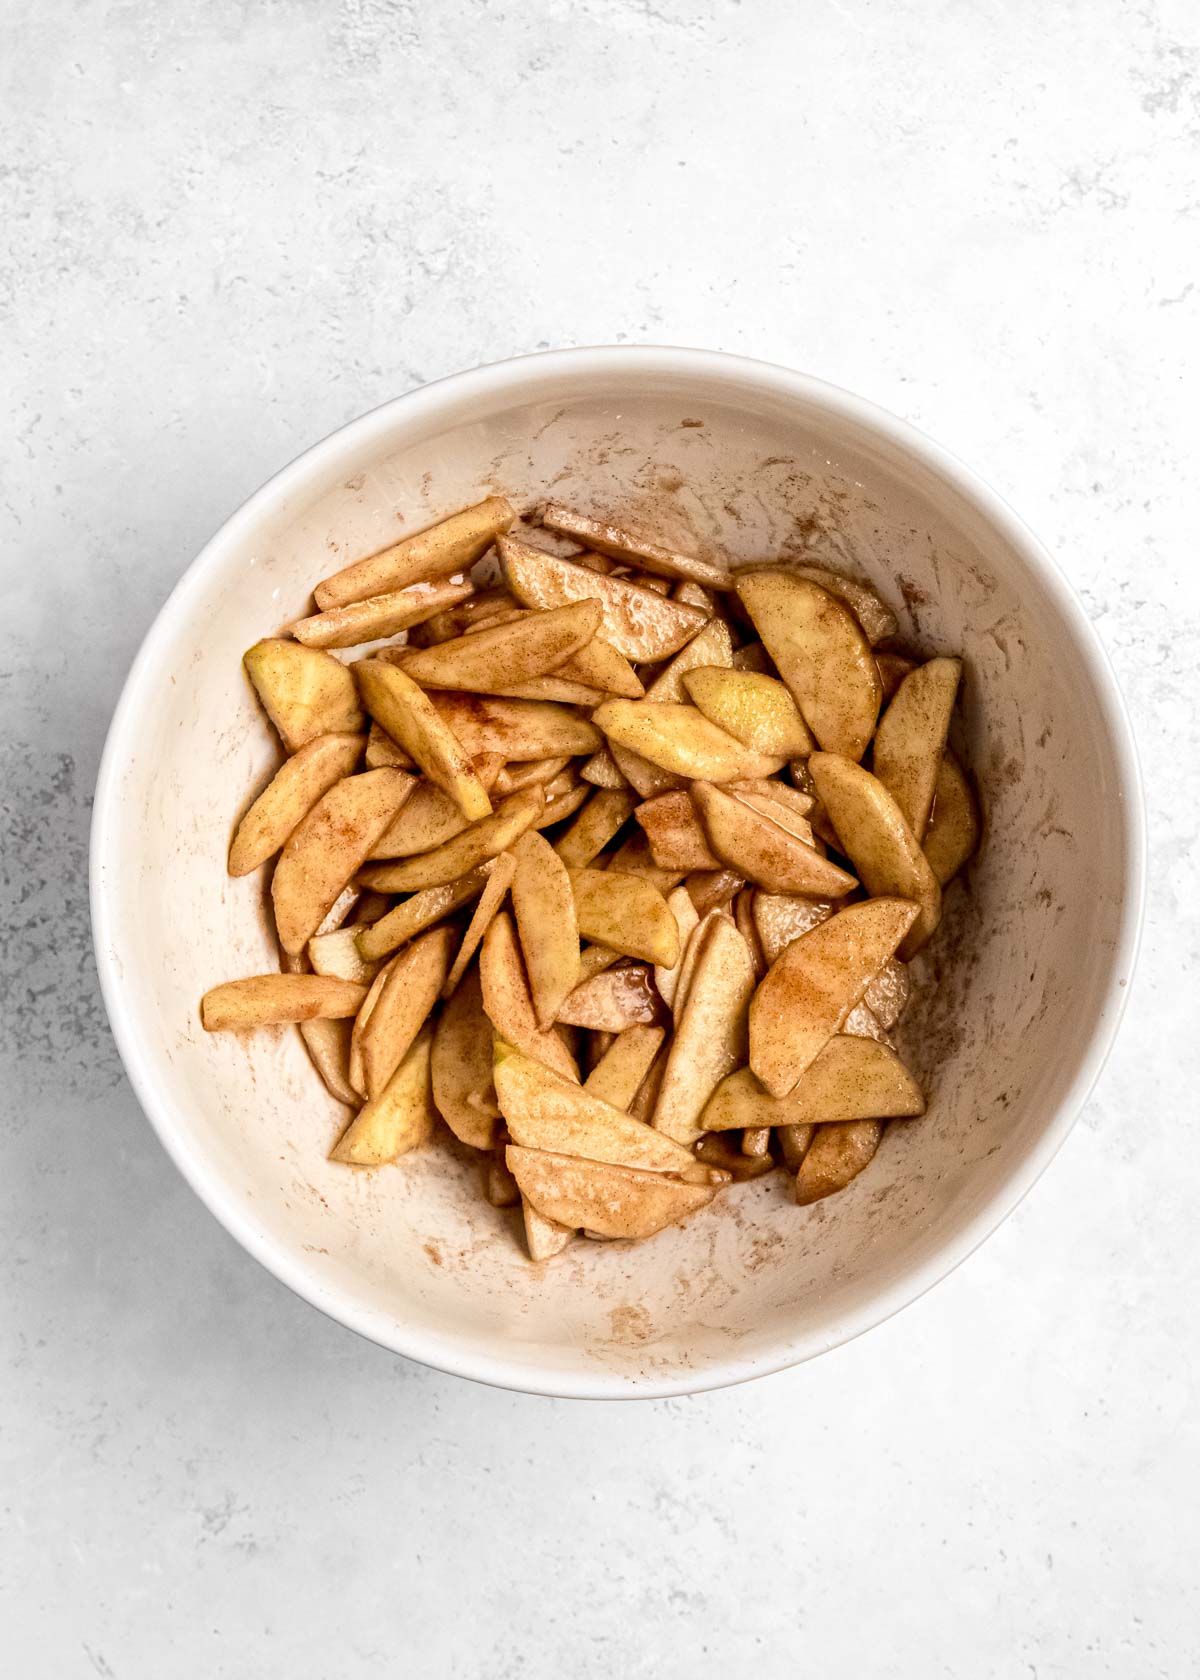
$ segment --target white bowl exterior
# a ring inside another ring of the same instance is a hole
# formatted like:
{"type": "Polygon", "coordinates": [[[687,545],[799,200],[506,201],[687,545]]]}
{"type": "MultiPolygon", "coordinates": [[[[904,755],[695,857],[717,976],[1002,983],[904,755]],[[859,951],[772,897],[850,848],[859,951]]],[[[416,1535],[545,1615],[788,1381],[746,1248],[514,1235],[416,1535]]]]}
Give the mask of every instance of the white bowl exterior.
{"type": "Polygon", "coordinates": [[[452,1371],[532,1391],[599,1396],[675,1393],[745,1379],[838,1344],[912,1299],[960,1260],[1015,1204],[1065,1136],[1110,1044],[1131,973],[1142,897],[1141,811],[1130,734],[1110,672],[1082,610],[1032,536],[966,470],[900,423],[828,386],[763,365],[696,351],[568,351],[480,370],[413,393],[349,426],[288,467],[231,520],[186,575],[146,640],[116,714],[97,793],[92,894],[101,977],[120,1048],[144,1107],[189,1180],[231,1231],[282,1279],[334,1317],[400,1352],[452,1371]],[[899,613],[905,635],[927,650],[960,651],[966,660],[964,746],[988,814],[986,846],[964,882],[953,887],[905,1041],[933,1091],[927,1118],[890,1127],[876,1161],[846,1193],[804,1211],[793,1207],[781,1175],[733,1190],[699,1216],[643,1245],[580,1243],[546,1266],[528,1264],[509,1215],[486,1206],[467,1167],[433,1147],[373,1174],[347,1171],[324,1158],[346,1112],[326,1096],[293,1029],[240,1038],[202,1033],[196,1002],[210,984],[277,965],[259,877],[230,881],[224,867],[231,826],[278,756],[240,666],[244,648],[304,612],[314,581],[346,561],[494,491],[646,512],[681,541],[713,541],[737,559],[801,555],[865,573],[899,613]]]}

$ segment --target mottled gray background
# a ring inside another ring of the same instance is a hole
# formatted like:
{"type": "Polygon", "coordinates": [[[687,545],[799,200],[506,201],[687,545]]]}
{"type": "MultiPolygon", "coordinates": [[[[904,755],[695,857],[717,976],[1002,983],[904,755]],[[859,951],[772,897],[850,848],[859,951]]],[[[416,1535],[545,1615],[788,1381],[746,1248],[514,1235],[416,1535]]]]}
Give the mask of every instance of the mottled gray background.
{"type": "Polygon", "coordinates": [[[3,1057],[0,1664],[11,1675],[153,1680],[176,1676],[689,1676],[707,1664],[767,1677],[1193,1676],[1200,1666],[1198,1476],[1197,773],[1200,16],[1193,0],[502,0],[9,1],[0,12],[0,368],[3,564],[3,1057]],[[486,1391],[403,1363],[326,1322],[246,1259],[177,1178],[126,1087],[96,995],[85,896],[90,795],[107,719],[133,651],[176,577],[225,515],[281,463],[347,418],[432,376],[536,347],[614,341],[706,344],[794,364],[874,397],[946,442],[993,480],[1058,552],[1110,647],[1135,715],[1149,787],[1153,882],[1145,955],[1120,1047],[1073,1138],[1021,1211],[959,1274],[887,1327],[807,1368],[732,1393],[632,1407],[552,1403],[486,1391]]]}

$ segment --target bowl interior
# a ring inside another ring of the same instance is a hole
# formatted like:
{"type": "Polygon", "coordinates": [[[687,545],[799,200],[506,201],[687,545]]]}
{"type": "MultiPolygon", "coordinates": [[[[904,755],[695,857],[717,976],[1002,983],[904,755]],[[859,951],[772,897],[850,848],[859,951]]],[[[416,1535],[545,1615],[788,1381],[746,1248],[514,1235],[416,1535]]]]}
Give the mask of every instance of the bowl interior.
{"type": "Polygon", "coordinates": [[[229,522],[168,603],[137,664],[114,728],[97,814],[96,897],[100,960],[121,1046],[148,1111],[191,1180],[243,1243],[319,1306],[389,1345],[455,1371],[562,1393],[670,1392],[749,1375],[829,1346],[911,1298],[990,1228],[1054,1149],[1110,1023],[1128,950],[1129,780],[1092,649],[1058,580],[1030,567],[1021,531],[868,410],[804,380],[721,358],[579,354],[510,365],[434,386],[353,425],[289,468],[229,522]],[[512,1215],[483,1204],[469,1164],[438,1146],[375,1173],[351,1173],[324,1158],[346,1115],[324,1092],[293,1029],[210,1038],[199,1029],[197,999],[214,982],[276,966],[260,876],[231,882],[224,865],[232,824],[276,763],[276,748],[240,668],[244,648],[304,612],[314,581],[340,564],[497,489],[529,503],[547,493],[585,507],[632,508],[684,543],[715,543],[738,559],[805,555],[868,576],[898,613],[906,636],[923,650],[961,651],[967,664],[962,749],[978,781],[988,824],[983,854],[947,896],[946,922],[926,959],[904,1043],[932,1092],[928,1117],[889,1129],[876,1160],[845,1194],[800,1211],[780,1175],[730,1191],[701,1215],[641,1246],[582,1242],[540,1269],[525,1260],[512,1215]]]}

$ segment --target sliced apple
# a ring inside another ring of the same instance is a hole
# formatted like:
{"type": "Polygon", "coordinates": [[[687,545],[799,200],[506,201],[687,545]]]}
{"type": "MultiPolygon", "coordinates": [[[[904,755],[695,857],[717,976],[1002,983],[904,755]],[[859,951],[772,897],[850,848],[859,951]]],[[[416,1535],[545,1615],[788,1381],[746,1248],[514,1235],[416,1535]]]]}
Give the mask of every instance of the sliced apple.
{"type": "Polygon", "coordinates": [[[384,986],[377,996],[361,1036],[360,1045],[367,1095],[373,1099],[383,1090],[434,1007],[450,965],[454,944],[453,930],[439,925],[412,941],[388,965],[384,986]]]}
{"type": "Polygon", "coordinates": [[[500,911],[492,920],[484,936],[480,952],[479,969],[484,1010],[498,1035],[533,1059],[574,1081],[578,1081],[578,1069],[563,1040],[553,1028],[544,1030],[538,1026],[512,918],[508,911],[500,911]]]}
{"type": "Polygon", "coordinates": [[[599,732],[587,721],[561,705],[544,701],[501,698],[441,690],[432,692],[430,700],[440,718],[469,753],[498,752],[509,761],[524,761],[594,752],[603,742],[599,732]]]}
{"type": "Polygon", "coordinates": [[[629,784],[618,768],[609,748],[605,746],[591,756],[582,767],[580,773],[584,780],[599,788],[607,790],[628,790],[629,784]]]}
{"type": "Polygon", "coordinates": [[[479,590],[469,599],[457,606],[445,609],[412,629],[407,638],[410,647],[430,647],[458,636],[473,628],[503,621],[524,610],[502,586],[479,590]]]}
{"type": "Polygon", "coordinates": [[[331,609],[294,622],[290,627],[291,634],[300,642],[317,648],[345,648],[395,635],[474,595],[474,587],[468,579],[433,583],[422,583],[331,609]]]}
{"type": "Polygon", "coordinates": [[[604,691],[563,677],[556,672],[511,685],[496,685],[493,692],[500,698],[536,701],[592,708],[606,698],[604,691]]]}
{"type": "Polygon", "coordinates": [[[746,884],[744,878],[735,870],[726,867],[718,870],[694,872],[688,875],[686,881],[687,890],[699,915],[704,916],[713,910],[722,909],[729,905],[746,884]]]}
{"type": "Polygon", "coordinates": [[[288,758],[242,818],[230,848],[227,870],[235,877],[250,873],[280,849],[307,813],[334,784],[354,772],[365,746],[362,734],[332,734],[315,737],[288,758]]]}
{"type": "Polygon", "coordinates": [[[496,779],[495,791],[503,796],[532,785],[545,786],[561,773],[572,761],[567,755],[536,760],[531,760],[503,766],[496,779]]]}
{"type": "Polygon", "coordinates": [[[361,1100],[367,1097],[367,1085],[362,1050],[362,1038],[371,1015],[387,981],[391,962],[380,968],[370,986],[353,1022],[348,1046],[347,1067],[348,1082],[358,1094],[361,1100]]]}
{"type": "Polygon", "coordinates": [[[775,1134],[786,1170],[794,1176],[798,1173],[817,1128],[810,1124],[784,1124],[775,1128],[775,1134]]]}
{"type": "Polygon", "coordinates": [[[811,565],[799,565],[794,568],[796,575],[808,580],[844,601],[851,609],[873,647],[896,636],[900,628],[895,615],[873,588],[858,580],[823,567],[811,565]]]}
{"type": "MultiPolygon", "coordinates": [[[[354,939],[359,958],[369,964],[383,958],[480,895],[486,885],[495,860],[489,859],[447,883],[430,887],[415,893],[378,920],[364,928],[344,930],[354,939]]],[[[316,941],[310,941],[310,954],[316,941]]]]}
{"type": "Polygon", "coordinates": [[[449,998],[458,986],[469,964],[473,958],[491,922],[499,911],[510,888],[516,868],[516,861],[511,852],[504,852],[491,862],[487,880],[461,941],[458,952],[443,987],[442,998],[449,998]]]}
{"type": "Polygon", "coordinates": [[[903,962],[893,958],[884,966],[867,987],[863,1001],[872,1011],[885,1031],[895,1027],[908,1003],[911,986],[909,970],[903,962]]]}
{"type": "Polygon", "coordinates": [[[572,1240],[575,1234],[573,1229],[546,1218],[523,1197],[522,1209],[526,1241],[530,1259],[536,1263],[551,1258],[562,1251],[572,1240]]]}
{"type": "Polygon", "coordinates": [[[700,1116],[718,1082],[745,1058],[747,1009],[754,991],[754,972],[750,952],[732,920],[718,914],[706,930],[671,1047],[653,1118],[654,1127],[688,1147],[702,1135],[700,1116]]]}
{"type": "Polygon", "coordinates": [[[405,673],[385,660],[361,660],[355,667],[365,706],[391,737],[405,749],[430,779],[449,795],[466,819],[473,821],[489,815],[492,805],[470,758],[474,749],[465,747],[417,684],[405,673]]]}
{"type": "Polygon", "coordinates": [[[695,1147],[696,1157],[724,1182],[743,1182],[763,1176],[774,1170],[776,1164],[770,1154],[747,1154],[739,1147],[736,1139],[722,1133],[712,1133],[702,1138],[695,1147]]]}
{"type": "Polygon", "coordinates": [[[828,1041],[840,1031],[851,1010],[861,1001],[867,986],[894,953],[919,915],[918,905],[895,898],[881,898],[849,906],[789,944],[757,988],[749,1013],[749,1065],[772,1096],[785,1097],[828,1041]]]}
{"type": "Polygon", "coordinates": [[[784,759],[756,753],[707,720],[695,706],[651,701],[616,700],[606,701],[593,712],[593,724],[607,736],[611,746],[625,747],[679,777],[721,782],[748,777],[769,776],[782,767],[784,759]]]}
{"type": "Polygon", "coordinates": [[[919,666],[904,678],[878,723],[872,753],[872,771],[892,795],[917,841],[922,841],[926,831],[962,668],[961,659],[938,657],[919,666]]]}
{"type": "Polygon", "coordinates": [[[885,704],[891,700],[903,679],[916,668],[918,662],[905,656],[891,653],[882,653],[877,651],[875,657],[882,687],[882,696],[885,704]]]}
{"type": "Polygon", "coordinates": [[[381,769],[347,777],[329,789],[295,828],[283,848],[271,883],[277,933],[284,950],[294,954],[301,951],[369,854],[372,847],[411,792],[412,778],[402,771],[381,769]]]}
{"type": "Polygon", "coordinates": [[[442,1009],[435,1028],[431,1060],[432,1091],[438,1111],[459,1141],[473,1148],[488,1150],[495,1144],[499,1112],[492,1081],[492,1025],[483,1009],[480,975],[476,968],[467,972],[442,1009]]]}
{"type": "Polygon", "coordinates": [[[733,902],[733,919],[751,954],[756,980],[763,978],[768,966],[753,916],[752,908],[755,888],[745,887],[738,892],[733,902]]]}
{"type": "Polygon", "coordinates": [[[796,1199],[799,1205],[809,1205],[846,1187],[870,1162],[877,1152],[884,1128],[878,1120],[866,1119],[857,1121],[818,1127],[805,1155],[796,1180],[796,1199]]]}
{"type": "Polygon", "coordinates": [[[397,862],[371,864],[361,871],[360,879],[367,885],[384,892],[415,892],[453,882],[509,848],[533,825],[543,810],[544,790],[535,786],[521,791],[502,801],[493,813],[435,849],[397,862]]]}
{"type": "Polygon", "coordinates": [[[498,545],[506,582],[512,594],[529,607],[549,608],[584,599],[600,600],[603,615],[601,636],[625,658],[636,663],[655,662],[673,654],[704,626],[708,615],[695,608],[660,597],[652,591],[619,577],[606,576],[569,560],[564,560],[517,540],[503,537],[498,545]]]}
{"type": "Polygon", "coordinates": [[[781,676],[799,706],[803,718],[823,749],[859,760],[874,731],[881,698],[880,678],[871,647],[855,616],[841,600],[809,580],[784,571],[764,570],[747,573],[738,579],[738,593],[781,676]]]}
{"type": "Polygon", "coordinates": [[[607,867],[611,872],[632,874],[649,882],[665,895],[681,880],[683,872],[677,869],[663,869],[655,864],[644,832],[639,828],[630,834],[607,860],[607,867]]]}
{"type": "Polygon", "coordinates": [[[661,891],[643,877],[610,870],[583,869],[571,873],[579,931],[585,938],[653,964],[670,968],[678,959],[678,932],[675,920],[661,891]]]}
{"type": "Polygon", "coordinates": [[[638,699],[644,695],[644,686],[628,660],[600,636],[596,636],[573,654],[558,670],[559,675],[601,690],[606,694],[638,699]]]}
{"type": "Polygon", "coordinates": [[[716,590],[726,590],[733,586],[728,568],[667,548],[609,520],[586,516],[557,503],[548,503],[543,511],[542,521],[545,526],[605,556],[634,565],[646,571],[671,580],[682,579],[716,590]]]}
{"type": "Polygon", "coordinates": [[[330,654],[284,638],[266,638],[253,645],[244,656],[244,666],[257,694],[289,754],[317,737],[332,734],[358,734],[366,725],[351,671],[330,654]]]}
{"type": "Polygon", "coordinates": [[[544,1030],[552,1025],[564,1000],[580,980],[580,939],[570,875],[552,846],[538,833],[527,833],[512,846],[516,867],[511,889],[518,934],[538,1026],[544,1030]]]}
{"type": "Polygon", "coordinates": [[[980,821],[977,801],[959,761],[947,749],[939,767],[936,783],[933,810],[924,838],[924,850],[931,868],[942,886],[949,883],[973,854],[978,844],[980,833],[980,821]]]}
{"type": "Polygon", "coordinates": [[[718,669],[702,666],[688,672],[683,680],[687,696],[710,722],[741,742],[746,747],[770,757],[786,759],[806,756],[816,744],[787,686],[774,677],[744,670],[718,669]]]}
{"type": "Polygon", "coordinates": [[[344,979],[365,986],[369,985],[378,971],[379,962],[364,958],[357,947],[361,929],[352,925],[312,936],[306,947],[308,959],[314,973],[344,979]]]}
{"type": "Polygon", "coordinates": [[[812,755],[808,764],[821,801],[839,837],[839,848],[852,861],[867,891],[875,896],[904,898],[919,906],[919,914],[899,951],[905,962],[924,946],[941,919],[941,893],[939,883],[899,806],[879,779],[852,761],[833,754],[821,753],[812,755]]]}
{"type": "Polygon", "coordinates": [[[590,794],[572,825],[557,841],[555,849],[563,863],[570,869],[586,867],[594,860],[633,813],[636,803],[636,796],[627,790],[598,789],[590,794]]]}
{"type": "Polygon", "coordinates": [[[675,963],[668,965],[656,965],[654,969],[655,983],[660,995],[669,1008],[673,1006],[690,940],[700,921],[699,915],[685,886],[677,886],[667,895],[667,903],[678,930],[678,957],[675,963]]]}
{"type": "Polygon", "coordinates": [[[618,1110],[626,1110],[636,1097],[663,1043],[665,1032],[663,1027],[645,1024],[634,1024],[621,1029],[601,1056],[584,1082],[584,1090],[591,1096],[601,1099],[618,1110]]]}
{"type": "Polygon", "coordinates": [[[747,1067],[724,1079],[705,1108],[701,1123],[706,1131],[920,1116],[926,1108],[919,1086],[894,1050],[869,1038],[838,1035],[831,1037],[785,1098],[773,1098],[747,1067]]]}
{"type": "Polygon", "coordinates": [[[319,1018],[341,1018],[355,1016],[366,995],[366,986],[335,978],[302,973],[263,974],[219,985],[206,992],[201,1001],[201,1020],[204,1031],[242,1031],[269,1025],[299,1022],[319,1018]]]}
{"type": "Polygon", "coordinates": [[[437,1112],[433,1101],[430,1072],[433,1025],[426,1024],[411,1045],[382,1091],[359,1110],[330,1152],[330,1160],[358,1167],[374,1167],[388,1163],[429,1141],[433,1134],[437,1112]]]}
{"type": "Polygon", "coordinates": [[[325,610],[419,583],[438,580],[469,569],[512,524],[516,512],[505,497],[493,497],[455,514],[428,529],[387,546],[333,574],[317,586],[315,595],[318,606],[325,610]]]}
{"type": "Polygon", "coordinates": [[[698,667],[729,668],[733,658],[732,638],[727,624],[722,619],[711,619],[673,659],[655,679],[646,693],[646,699],[661,703],[685,703],[689,697],[685,686],[688,675],[698,667]]]}
{"type": "Polygon", "coordinates": [[[534,823],[538,830],[553,826],[574,814],[589,796],[590,790],[588,785],[573,779],[567,786],[557,782],[547,787],[545,807],[534,823]]]}
{"type": "Polygon", "coordinates": [[[699,781],[693,783],[691,795],[701,816],[711,849],[718,859],[747,879],[771,893],[803,894],[811,897],[842,898],[858,884],[855,878],[824,857],[772,817],[741,798],[711,784],[699,781]]]}
{"type": "Polygon", "coordinates": [[[650,969],[643,964],[608,968],[581,981],[558,1006],[557,1019],[564,1024],[582,1027],[592,1031],[620,1033],[633,1024],[654,1022],[659,1014],[659,1000],[650,969]]]}
{"type": "Polygon", "coordinates": [[[313,1065],[330,1095],[343,1104],[357,1108],[361,1101],[361,1095],[350,1083],[348,1076],[348,1057],[352,1022],[350,1018],[321,1019],[317,1018],[298,1023],[299,1030],[313,1065]]]}
{"type": "Polygon", "coordinates": [[[743,671],[756,672],[767,675],[774,675],[774,666],[761,642],[754,641],[734,651],[732,669],[743,671]]]}
{"type": "Polygon", "coordinates": [[[400,768],[410,770],[415,768],[414,760],[373,720],[368,733],[364,761],[366,768],[400,768]]]}
{"type": "Polygon", "coordinates": [[[655,863],[662,867],[688,871],[718,868],[721,861],[709,847],[704,829],[689,793],[684,790],[662,794],[639,805],[634,814],[647,837],[655,863]]]}
{"type": "Polygon", "coordinates": [[[673,1180],[661,1173],[510,1145],[505,1155],[523,1196],[545,1217],[573,1229],[583,1228],[602,1237],[637,1239],[648,1237],[706,1206],[715,1194],[714,1186],[673,1180]]]}
{"type": "Polygon", "coordinates": [[[578,1085],[559,1076],[502,1041],[496,1044],[493,1076],[499,1104],[513,1141],[520,1146],[597,1161],[669,1173],[695,1181],[697,1165],[689,1150],[578,1085]]]}
{"type": "Polygon", "coordinates": [[[755,895],[751,909],[767,963],[769,968],[793,941],[833,915],[837,907],[833,901],[766,893],[760,890],[755,895]]]}
{"type": "Polygon", "coordinates": [[[404,659],[403,668],[421,687],[470,691],[491,694],[551,673],[593,638],[599,628],[601,613],[599,602],[582,600],[557,608],[526,613],[513,622],[480,628],[431,648],[415,650],[404,659]]]}
{"type": "MultiPolygon", "coordinates": [[[[466,830],[470,825],[456,802],[434,783],[421,777],[411,796],[372,848],[371,860],[402,858],[430,851],[466,830]]],[[[472,761],[474,770],[489,797],[494,785],[501,794],[514,790],[499,787],[497,773],[503,762],[498,755],[481,755],[472,761]]]]}
{"type": "Polygon", "coordinates": [[[614,741],[610,741],[609,750],[618,769],[627,783],[632,786],[642,799],[649,799],[665,791],[685,789],[686,779],[664,769],[614,741]]]}

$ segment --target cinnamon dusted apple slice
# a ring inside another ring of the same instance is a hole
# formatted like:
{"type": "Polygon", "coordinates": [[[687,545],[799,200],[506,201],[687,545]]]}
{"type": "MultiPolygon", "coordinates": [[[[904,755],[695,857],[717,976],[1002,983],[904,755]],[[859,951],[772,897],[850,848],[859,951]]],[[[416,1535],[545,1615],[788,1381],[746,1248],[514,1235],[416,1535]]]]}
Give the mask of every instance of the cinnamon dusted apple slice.
{"type": "Polygon", "coordinates": [[[851,609],[861,625],[872,646],[895,637],[900,627],[894,614],[873,588],[861,581],[820,566],[801,565],[794,568],[796,575],[807,579],[843,600],[851,609]]]}
{"type": "Polygon", "coordinates": [[[652,883],[636,875],[609,870],[582,869],[571,874],[580,935],[643,961],[669,967],[678,959],[678,932],[675,920],[662,893],[652,883]]]}
{"type": "Polygon", "coordinates": [[[926,833],[962,667],[961,659],[938,657],[919,666],[904,678],[879,721],[874,740],[872,758],[873,773],[891,794],[918,843],[926,833]]]}
{"type": "Polygon", "coordinates": [[[363,985],[331,977],[297,973],[271,973],[221,984],[207,991],[201,1001],[201,1020],[205,1031],[241,1031],[268,1025],[299,1022],[319,1018],[347,1018],[356,1015],[367,992],[363,985]]]}
{"type": "Polygon", "coordinates": [[[326,578],[314,591],[318,606],[325,610],[421,582],[438,580],[468,570],[511,525],[516,512],[505,497],[493,497],[453,515],[430,528],[392,544],[326,578]]]}
{"type": "Polygon", "coordinates": [[[545,801],[543,790],[536,786],[521,791],[502,801],[493,813],[433,850],[392,863],[374,863],[361,870],[361,881],[382,892],[415,892],[453,882],[509,848],[534,824],[542,812],[545,801]]]}
{"type": "Polygon", "coordinates": [[[646,834],[655,863],[661,867],[689,872],[719,868],[722,860],[712,851],[692,797],[685,789],[661,794],[640,804],[633,815],[646,834]]]}
{"type": "Polygon", "coordinates": [[[558,1017],[560,1007],[580,978],[580,940],[571,877],[550,843],[537,833],[527,833],[511,848],[516,864],[511,890],[518,934],[538,1026],[547,1030],[558,1017]]]}
{"type": "Polygon", "coordinates": [[[698,667],[727,668],[732,665],[733,655],[732,638],[728,625],[721,619],[710,620],[655,678],[645,695],[646,699],[661,703],[686,703],[689,697],[686,686],[687,675],[698,667]]]}
{"type": "MultiPolygon", "coordinates": [[[[487,884],[495,859],[488,859],[476,868],[470,869],[452,881],[415,892],[402,903],[375,922],[363,928],[355,927],[343,930],[335,938],[347,934],[354,940],[359,959],[369,964],[387,956],[428,928],[479,896],[487,884]]],[[[310,955],[317,966],[312,949],[316,941],[310,941],[310,955]]]]}
{"type": "Polygon", "coordinates": [[[602,617],[598,601],[577,601],[558,608],[525,613],[512,622],[483,627],[431,648],[414,650],[404,659],[402,667],[421,687],[495,693],[552,673],[596,635],[602,617]]]}
{"type": "Polygon", "coordinates": [[[439,612],[469,599],[475,592],[470,581],[456,580],[429,584],[419,584],[334,608],[294,622],[290,627],[292,636],[306,645],[319,648],[350,647],[395,635],[432,617],[439,612]]]}
{"type": "Polygon", "coordinates": [[[593,712],[593,724],[607,736],[611,745],[625,747],[676,776],[720,782],[749,777],[767,777],[781,768],[785,760],[755,752],[709,722],[695,706],[651,701],[618,700],[607,701],[593,712]]]}
{"type": "Polygon", "coordinates": [[[663,1027],[635,1023],[620,1030],[583,1083],[585,1091],[620,1110],[627,1110],[637,1095],[664,1040],[665,1034],[663,1027]]]}
{"type": "Polygon", "coordinates": [[[768,893],[760,890],[754,896],[752,912],[767,963],[769,968],[793,941],[833,915],[837,907],[834,901],[768,893]]]}
{"type": "Polygon", "coordinates": [[[442,1009],[436,1025],[431,1056],[431,1072],[434,1101],[443,1119],[461,1142],[477,1149],[490,1150],[495,1142],[499,1112],[492,1080],[492,1025],[483,1008],[481,982],[477,968],[468,971],[442,1009]]]}
{"type": "Polygon", "coordinates": [[[329,734],[357,734],[365,725],[352,672],[329,653],[283,638],[263,638],[244,654],[243,664],[270,719],[290,754],[317,737],[329,734]]]}
{"type": "Polygon", "coordinates": [[[635,1024],[653,1023],[661,1012],[650,969],[646,965],[635,964],[608,968],[580,982],[559,1006],[557,1018],[562,1024],[579,1026],[592,1031],[618,1033],[635,1024]]]}
{"type": "Polygon", "coordinates": [[[553,501],[543,509],[542,521],[545,526],[580,543],[586,548],[668,579],[685,579],[710,589],[725,590],[733,587],[728,568],[668,548],[609,520],[586,516],[553,501]]]}
{"type": "Polygon", "coordinates": [[[803,757],[812,751],[815,743],[797,705],[784,683],[773,677],[748,671],[702,667],[690,671],[683,679],[687,695],[708,720],[755,751],[787,759],[803,757]]]}
{"type": "Polygon", "coordinates": [[[688,1147],[701,1136],[700,1116],[717,1083],[745,1057],[747,1008],[754,990],[754,973],[751,955],[732,920],[716,914],[704,935],[676,1030],[654,1113],[653,1126],[688,1147]]]}
{"type": "Polygon", "coordinates": [[[713,1185],[682,1182],[654,1172],[511,1145],[506,1149],[506,1158],[523,1196],[545,1217],[573,1229],[583,1228],[602,1237],[636,1239],[648,1237],[706,1206],[716,1193],[713,1185]]]}
{"type": "Polygon", "coordinates": [[[470,754],[501,752],[507,761],[524,761],[594,752],[603,742],[599,732],[592,724],[561,704],[536,700],[509,699],[444,690],[432,691],[430,699],[439,717],[470,754]]]}
{"type": "Polygon", "coordinates": [[[364,704],[383,729],[408,752],[425,774],[454,800],[465,818],[472,821],[489,815],[492,805],[471,761],[471,751],[466,749],[417,684],[405,673],[383,659],[360,660],[355,668],[364,704]]]}
{"type": "Polygon", "coordinates": [[[361,1034],[360,1045],[367,1097],[373,1099],[384,1090],[433,1008],[450,965],[454,939],[451,929],[437,926],[411,942],[383,971],[386,977],[361,1034]]]}
{"type": "Polygon", "coordinates": [[[673,1007],[691,937],[701,920],[686,886],[677,886],[667,895],[667,904],[676,922],[678,934],[678,959],[671,965],[655,965],[654,974],[657,989],[669,1009],[673,1007]]]}
{"type": "Polygon", "coordinates": [[[228,869],[231,876],[239,877],[252,871],[282,847],[301,820],[334,784],[353,773],[362,755],[365,741],[361,734],[330,734],[313,738],[287,759],[241,820],[229,851],[228,869]]]}
{"type": "Polygon", "coordinates": [[[637,796],[627,790],[598,789],[589,796],[572,825],[558,840],[555,848],[559,856],[570,870],[588,866],[612,839],[634,811],[637,796]]]}
{"type": "Polygon", "coordinates": [[[748,1067],[738,1070],[720,1083],[702,1114],[702,1126],[707,1131],[920,1116],[926,1107],[917,1083],[894,1050],[869,1038],[838,1035],[829,1040],[786,1097],[772,1098],[748,1067]]]}
{"type": "MultiPolygon", "coordinates": [[[[855,878],[816,851],[813,847],[765,812],[719,787],[697,781],[692,786],[692,797],[701,816],[711,848],[719,860],[768,892],[798,894],[823,898],[842,898],[858,884],[855,878]]],[[[786,815],[779,806],[781,820],[786,815]]]]}
{"type": "Polygon", "coordinates": [[[802,1206],[829,1196],[846,1187],[873,1159],[882,1137],[883,1127],[879,1120],[868,1119],[818,1127],[804,1157],[796,1179],[796,1200],[802,1206]]]}
{"type": "Polygon", "coordinates": [[[553,1028],[542,1031],[538,1026],[512,918],[508,911],[500,911],[489,925],[481,947],[479,965],[484,1010],[498,1036],[566,1078],[578,1081],[578,1071],[574,1059],[563,1040],[553,1028]]]}
{"type": "Polygon", "coordinates": [[[329,1159],[357,1167],[372,1167],[389,1163],[431,1139],[437,1117],[431,1090],[430,1067],[433,1027],[427,1023],[413,1042],[382,1091],[362,1107],[343,1132],[331,1152],[329,1159]]]}
{"type": "Polygon", "coordinates": [[[979,810],[974,794],[960,764],[952,752],[946,750],[936,779],[933,811],[924,838],[924,851],[932,869],[942,887],[949,883],[973,854],[978,844],[980,832],[979,810]]]}

